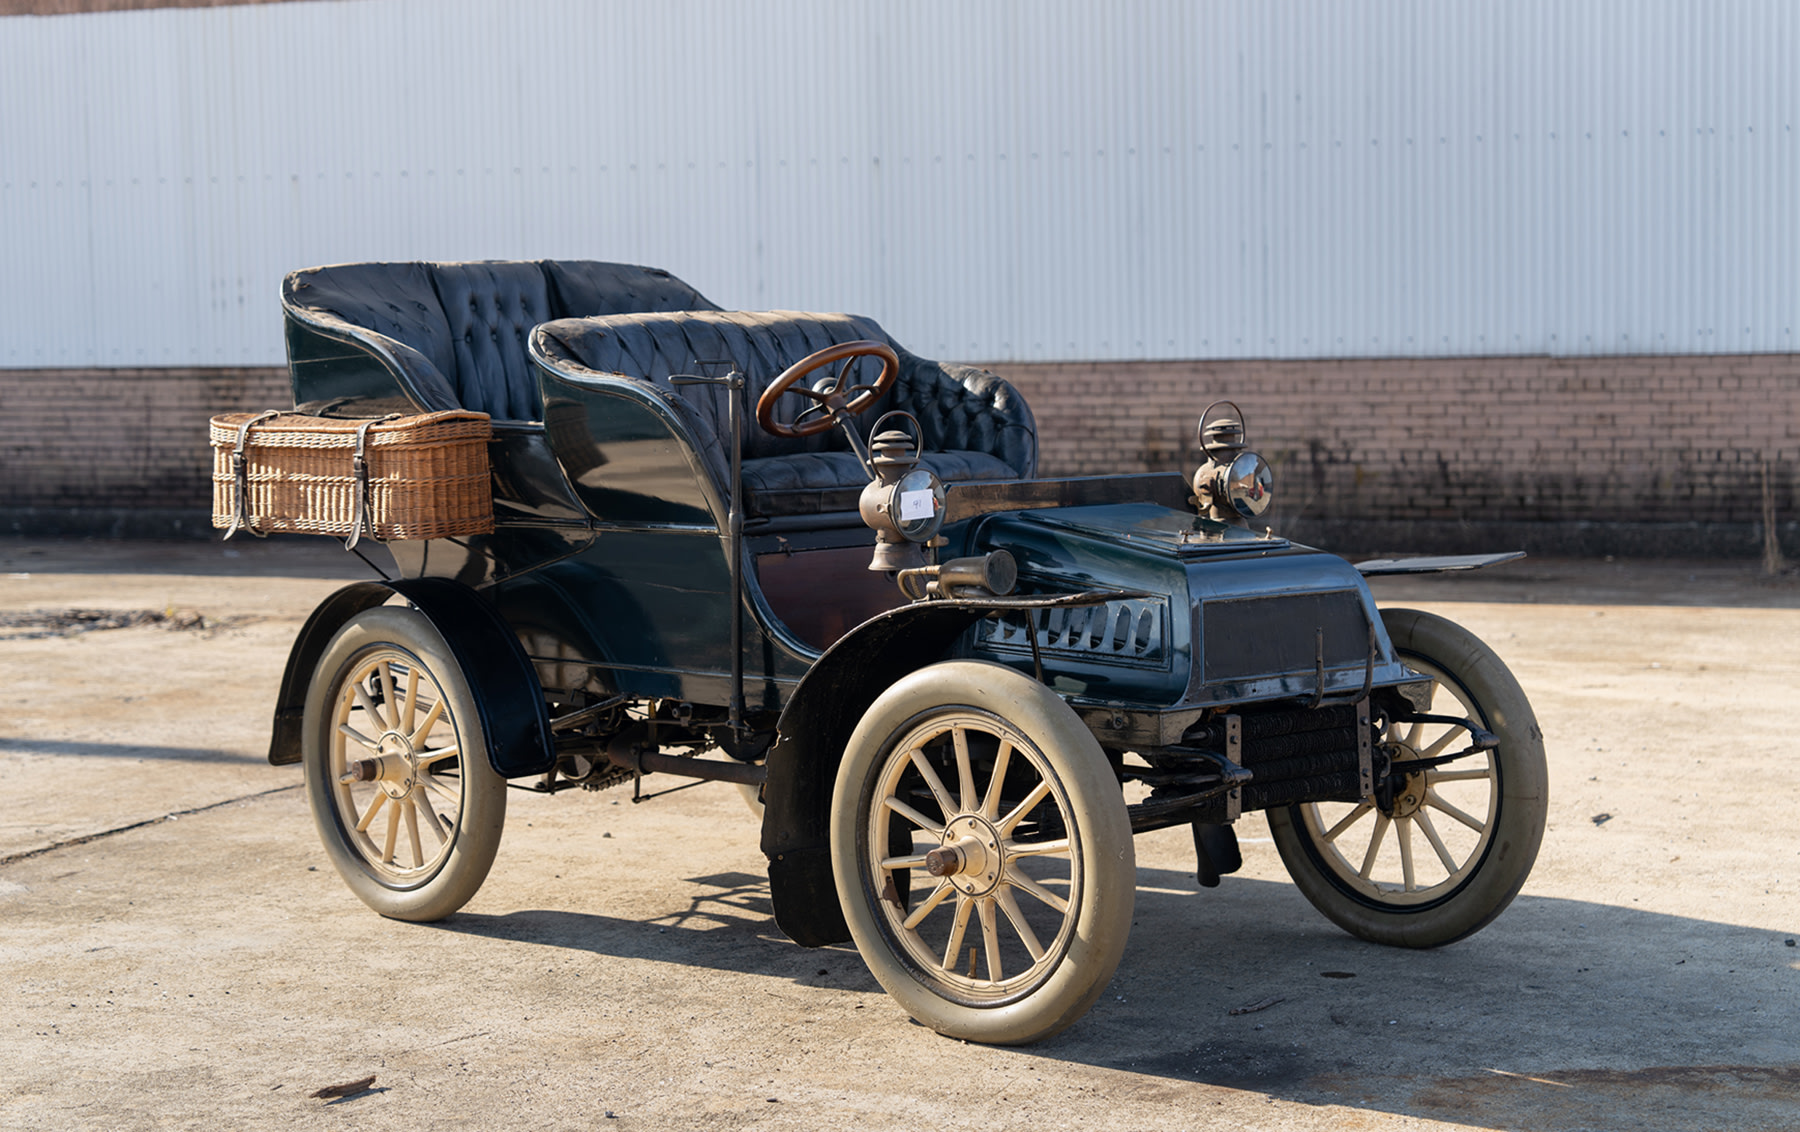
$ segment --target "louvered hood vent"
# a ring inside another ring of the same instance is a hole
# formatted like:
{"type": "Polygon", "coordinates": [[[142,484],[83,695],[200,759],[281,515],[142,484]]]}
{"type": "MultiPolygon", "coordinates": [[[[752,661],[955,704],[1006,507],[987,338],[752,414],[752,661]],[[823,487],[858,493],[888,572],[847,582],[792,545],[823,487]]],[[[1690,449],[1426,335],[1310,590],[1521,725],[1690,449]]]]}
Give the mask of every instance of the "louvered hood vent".
{"type": "MultiPolygon", "coordinates": [[[[1035,614],[1039,649],[1044,655],[1106,660],[1111,663],[1162,669],[1168,662],[1168,604],[1165,598],[1114,599],[1098,605],[1055,609],[1035,614]]],[[[1031,654],[1025,615],[1012,613],[998,619],[978,622],[976,642],[981,650],[1004,654],[1031,654]]]]}

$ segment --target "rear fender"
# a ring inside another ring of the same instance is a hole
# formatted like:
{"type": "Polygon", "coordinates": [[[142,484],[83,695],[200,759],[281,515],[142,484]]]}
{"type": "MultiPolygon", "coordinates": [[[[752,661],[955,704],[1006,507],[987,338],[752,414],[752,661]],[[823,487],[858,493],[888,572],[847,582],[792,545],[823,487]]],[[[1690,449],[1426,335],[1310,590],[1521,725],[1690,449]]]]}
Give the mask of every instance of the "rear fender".
{"type": "Polygon", "coordinates": [[[989,610],[964,604],[920,603],[888,612],[861,625],[835,643],[808,671],[781,714],[776,741],[768,755],[762,847],[769,860],[771,895],[778,927],[803,946],[822,946],[850,939],[835,891],[829,852],[829,821],[835,778],[849,737],[869,705],[894,682],[918,669],[946,657],[964,631],[989,610]]]}
{"type": "Polygon", "coordinates": [[[308,689],[318,663],[336,632],[356,614],[382,604],[397,594],[417,608],[441,634],[466,678],[487,740],[490,765],[504,778],[544,774],[555,764],[547,710],[537,675],[509,626],[477,592],[450,579],[427,577],[379,582],[358,582],[337,591],[316,608],[294,641],[277,698],[268,759],[274,765],[300,762],[303,713],[308,689]]]}

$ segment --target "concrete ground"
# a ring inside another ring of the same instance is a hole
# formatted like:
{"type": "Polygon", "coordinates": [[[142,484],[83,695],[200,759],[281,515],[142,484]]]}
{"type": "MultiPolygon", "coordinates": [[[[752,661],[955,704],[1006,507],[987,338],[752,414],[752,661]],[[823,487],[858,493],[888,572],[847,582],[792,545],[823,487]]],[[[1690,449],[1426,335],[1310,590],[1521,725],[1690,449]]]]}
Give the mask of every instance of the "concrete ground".
{"type": "Polygon", "coordinates": [[[1137,924],[1118,977],[1090,1014],[1064,1035],[1025,1050],[964,1046],[910,1023],[879,990],[852,949],[801,950],[774,930],[755,825],[733,788],[708,785],[634,807],[627,791],[512,797],[506,839],[489,882],[462,913],[431,927],[382,920],[345,889],[317,844],[295,769],[263,762],[268,714],[289,641],[317,599],[368,570],[326,541],[166,544],[0,540],[0,1128],[332,1128],[1181,1128],[1771,1129],[1800,1127],[1800,793],[1789,718],[1800,668],[1800,586],[1736,563],[1528,562],[1469,576],[1383,581],[1383,603],[1419,605],[1458,619],[1495,645],[1529,692],[1546,736],[1553,780],[1549,826],[1536,871],[1512,909],[1478,936],[1439,951],[1403,952],[1356,942],[1316,915],[1287,880],[1259,816],[1241,822],[1246,867],[1216,890],[1196,890],[1185,830],[1141,837],[1137,924]],[[110,629],[74,609],[162,614],[110,629]],[[333,1100],[309,1093],[373,1075],[372,1088],[333,1100]]]}

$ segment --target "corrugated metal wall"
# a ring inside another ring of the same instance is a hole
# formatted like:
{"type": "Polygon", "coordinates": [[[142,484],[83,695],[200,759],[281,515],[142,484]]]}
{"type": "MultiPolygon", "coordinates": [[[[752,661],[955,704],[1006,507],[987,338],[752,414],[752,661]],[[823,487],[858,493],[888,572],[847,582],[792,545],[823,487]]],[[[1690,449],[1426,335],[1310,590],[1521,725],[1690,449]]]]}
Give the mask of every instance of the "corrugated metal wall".
{"type": "Polygon", "coordinates": [[[927,355],[1002,360],[1795,351],[1800,307],[1800,66],[1800,11],[1790,0],[1372,3],[1315,0],[1196,2],[785,0],[758,3],[541,0],[351,0],[0,20],[0,367],[267,364],[281,360],[276,283],[302,264],[380,258],[595,257],[666,266],[726,306],[849,309],[877,316],[899,340],[927,355]]]}

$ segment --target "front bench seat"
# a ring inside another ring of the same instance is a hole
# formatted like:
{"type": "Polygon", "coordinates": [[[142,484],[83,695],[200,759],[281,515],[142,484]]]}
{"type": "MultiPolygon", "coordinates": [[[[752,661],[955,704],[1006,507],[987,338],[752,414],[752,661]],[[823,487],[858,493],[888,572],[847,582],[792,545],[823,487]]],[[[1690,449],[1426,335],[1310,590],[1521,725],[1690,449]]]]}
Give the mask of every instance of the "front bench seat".
{"type": "Polygon", "coordinates": [[[661,269],[585,260],[353,263],[293,271],[283,282],[282,299],[289,326],[289,348],[296,405],[342,398],[342,378],[320,365],[318,378],[301,360],[308,352],[304,336],[328,335],[354,341],[377,355],[419,411],[463,409],[485,412],[498,421],[537,421],[542,415],[536,381],[525,348],[531,328],[552,319],[642,311],[719,309],[684,282],[661,269]]]}
{"type": "MultiPolygon", "coordinates": [[[[688,423],[709,473],[723,492],[729,482],[727,391],[720,386],[671,383],[672,374],[719,374],[727,361],[745,375],[742,462],[746,515],[764,517],[854,511],[867,476],[839,428],[805,439],[776,438],[755,425],[754,410],[761,393],[790,365],[829,345],[868,338],[893,346],[901,364],[894,388],[853,424],[863,436],[883,412],[902,408],[918,418],[923,436],[922,463],[946,481],[1024,479],[1035,475],[1037,460],[1036,424],[1024,399],[1002,378],[974,367],[938,363],[909,354],[870,319],[852,315],[791,312],[680,311],[552,321],[536,328],[531,346],[538,359],[564,377],[622,377],[649,384],[688,423]]],[[[796,394],[784,397],[777,418],[787,422],[812,402],[796,394]]],[[[859,377],[873,382],[880,362],[863,358],[859,377]]],[[[810,382],[835,371],[829,367],[815,372],[810,382]]]]}

